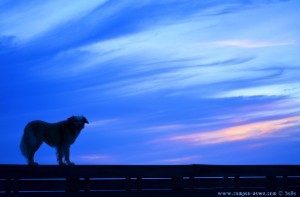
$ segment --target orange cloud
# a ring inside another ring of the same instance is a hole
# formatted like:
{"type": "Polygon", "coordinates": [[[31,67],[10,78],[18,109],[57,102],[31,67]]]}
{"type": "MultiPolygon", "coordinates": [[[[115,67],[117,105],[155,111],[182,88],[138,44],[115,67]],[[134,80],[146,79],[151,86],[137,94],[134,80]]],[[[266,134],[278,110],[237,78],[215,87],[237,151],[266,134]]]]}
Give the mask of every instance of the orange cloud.
{"type": "Polygon", "coordinates": [[[227,142],[244,140],[261,138],[266,137],[274,133],[286,128],[298,125],[300,125],[300,116],[292,116],[294,117],[289,117],[275,120],[271,120],[258,122],[235,126],[224,129],[199,133],[183,135],[176,136],[169,138],[170,141],[185,142],[194,145],[214,144],[227,142]]]}

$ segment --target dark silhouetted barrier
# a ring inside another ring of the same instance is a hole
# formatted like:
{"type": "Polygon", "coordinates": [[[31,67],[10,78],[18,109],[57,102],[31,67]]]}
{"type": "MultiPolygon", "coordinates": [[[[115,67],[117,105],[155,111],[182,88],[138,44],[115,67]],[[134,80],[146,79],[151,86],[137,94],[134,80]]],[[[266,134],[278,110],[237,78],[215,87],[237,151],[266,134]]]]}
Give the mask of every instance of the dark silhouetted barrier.
{"type": "Polygon", "coordinates": [[[28,197],[65,196],[72,197],[91,196],[134,196],[138,197],[183,196],[208,197],[212,196],[221,197],[245,197],[252,196],[261,197],[300,196],[300,165],[191,165],[112,165],[62,166],[64,167],[46,165],[38,166],[12,165],[0,165],[0,196],[24,196],[28,197]]]}

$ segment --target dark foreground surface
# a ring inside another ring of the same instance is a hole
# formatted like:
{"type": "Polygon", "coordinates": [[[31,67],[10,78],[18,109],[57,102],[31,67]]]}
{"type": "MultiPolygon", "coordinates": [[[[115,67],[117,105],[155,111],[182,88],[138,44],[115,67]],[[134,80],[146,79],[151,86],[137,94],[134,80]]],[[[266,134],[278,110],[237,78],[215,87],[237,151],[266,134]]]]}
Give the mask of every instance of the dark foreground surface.
{"type": "Polygon", "coordinates": [[[52,165],[31,166],[19,165],[0,165],[0,196],[24,196],[28,197],[65,196],[72,197],[91,196],[135,196],[148,197],[183,196],[208,197],[212,196],[221,197],[243,197],[254,196],[258,197],[287,196],[300,196],[300,165],[88,165],[66,166],[61,167],[52,165]]]}

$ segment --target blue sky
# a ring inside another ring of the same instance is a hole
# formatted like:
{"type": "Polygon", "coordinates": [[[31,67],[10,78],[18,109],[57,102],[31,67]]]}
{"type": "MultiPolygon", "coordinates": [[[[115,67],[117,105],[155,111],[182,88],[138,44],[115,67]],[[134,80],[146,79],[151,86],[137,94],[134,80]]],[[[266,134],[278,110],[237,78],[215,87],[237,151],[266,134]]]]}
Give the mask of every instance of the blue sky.
{"type": "MultiPolygon", "coordinates": [[[[0,61],[2,73],[0,79],[1,96],[0,105],[1,144],[0,163],[26,164],[19,150],[19,143],[25,126],[29,121],[38,119],[50,122],[61,121],[73,115],[85,115],[90,122],[82,132],[71,150],[71,159],[77,164],[300,164],[300,77],[300,38],[300,2],[296,0],[188,0],[162,0],[158,1],[142,0],[90,0],[85,2],[77,0],[45,0],[15,1],[1,0],[0,5],[0,61]]],[[[44,144],[36,155],[36,161],[42,164],[56,164],[55,150],[44,144]]]]}

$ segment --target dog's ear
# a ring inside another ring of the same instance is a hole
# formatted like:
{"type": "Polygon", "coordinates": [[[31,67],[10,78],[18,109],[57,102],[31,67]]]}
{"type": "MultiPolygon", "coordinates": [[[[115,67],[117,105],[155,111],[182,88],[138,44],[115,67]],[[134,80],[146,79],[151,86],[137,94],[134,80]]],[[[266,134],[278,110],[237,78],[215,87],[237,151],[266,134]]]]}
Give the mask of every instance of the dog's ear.
{"type": "Polygon", "coordinates": [[[89,124],[88,120],[83,116],[82,118],[83,122],[89,124]]]}

